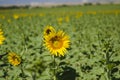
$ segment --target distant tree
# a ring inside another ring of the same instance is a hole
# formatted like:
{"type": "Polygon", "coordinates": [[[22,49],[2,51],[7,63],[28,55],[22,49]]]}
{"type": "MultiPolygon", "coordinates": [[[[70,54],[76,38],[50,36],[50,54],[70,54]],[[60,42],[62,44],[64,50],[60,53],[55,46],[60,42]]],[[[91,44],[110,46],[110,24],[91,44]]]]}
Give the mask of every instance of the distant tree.
{"type": "Polygon", "coordinates": [[[97,2],[96,5],[101,5],[101,3],[97,2]]]}
{"type": "Polygon", "coordinates": [[[88,2],[90,3],[84,3],[85,6],[92,5],[92,3],[88,2]]]}

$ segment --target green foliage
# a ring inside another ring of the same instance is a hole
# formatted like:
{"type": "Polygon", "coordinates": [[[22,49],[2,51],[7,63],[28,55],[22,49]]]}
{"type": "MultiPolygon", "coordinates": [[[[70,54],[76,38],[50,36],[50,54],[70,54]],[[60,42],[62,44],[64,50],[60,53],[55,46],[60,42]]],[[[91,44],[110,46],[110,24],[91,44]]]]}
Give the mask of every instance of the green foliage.
{"type": "Polygon", "coordinates": [[[2,45],[0,45],[0,80],[53,80],[55,75],[57,80],[119,80],[120,78],[120,43],[120,22],[119,24],[120,14],[119,5],[102,5],[100,6],[76,6],[64,7],[48,8],[26,9],[0,10],[0,27],[3,31],[6,38],[6,39],[2,45]],[[70,47],[64,57],[55,57],[55,63],[52,56],[49,52],[43,45],[43,30],[46,25],[51,25],[55,27],[57,29],[61,29],[65,31],[70,37],[70,47]],[[8,62],[7,57],[7,52],[11,52],[9,51],[15,52],[20,55],[20,56],[22,60],[21,64],[17,66],[13,66],[8,62]],[[14,14],[15,14],[19,17],[17,19],[13,18],[14,14]],[[2,17],[4,16],[5,18],[2,17]],[[61,22],[60,20],[61,17],[61,22]]]}

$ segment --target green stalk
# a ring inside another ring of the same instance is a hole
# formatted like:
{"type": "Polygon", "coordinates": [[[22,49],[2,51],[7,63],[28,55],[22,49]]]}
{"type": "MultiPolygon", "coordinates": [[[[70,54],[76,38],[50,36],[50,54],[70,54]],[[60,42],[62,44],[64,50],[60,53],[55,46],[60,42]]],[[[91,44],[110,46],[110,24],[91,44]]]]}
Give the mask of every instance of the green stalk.
{"type": "Polygon", "coordinates": [[[110,62],[110,57],[109,52],[106,52],[106,60],[107,70],[107,74],[108,80],[111,80],[111,69],[109,69],[110,64],[109,66],[110,62]]]}
{"type": "Polygon", "coordinates": [[[55,60],[55,56],[53,56],[53,61],[54,59],[53,64],[53,70],[54,68],[53,75],[53,80],[56,80],[56,69],[55,62],[56,64],[55,60]]]}
{"type": "Polygon", "coordinates": [[[21,74],[22,80],[26,80],[25,75],[23,68],[23,65],[21,63],[21,74]]]}

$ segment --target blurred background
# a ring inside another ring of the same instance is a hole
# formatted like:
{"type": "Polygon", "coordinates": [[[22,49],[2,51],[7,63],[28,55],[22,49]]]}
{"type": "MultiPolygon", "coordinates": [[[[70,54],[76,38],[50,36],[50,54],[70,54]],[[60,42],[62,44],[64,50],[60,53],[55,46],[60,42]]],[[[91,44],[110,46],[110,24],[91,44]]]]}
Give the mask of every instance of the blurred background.
{"type": "Polygon", "coordinates": [[[9,7],[14,7],[12,6],[17,7],[38,7],[45,6],[46,7],[57,6],[60,5],[58,6],[65,5],[90,5],[95,4],[93,5],[97,4],[101,5],[99,4],[119,4],[120,2],[120,0],[0,0],[0,7],[6,7],[4,8],[9,7]]]}

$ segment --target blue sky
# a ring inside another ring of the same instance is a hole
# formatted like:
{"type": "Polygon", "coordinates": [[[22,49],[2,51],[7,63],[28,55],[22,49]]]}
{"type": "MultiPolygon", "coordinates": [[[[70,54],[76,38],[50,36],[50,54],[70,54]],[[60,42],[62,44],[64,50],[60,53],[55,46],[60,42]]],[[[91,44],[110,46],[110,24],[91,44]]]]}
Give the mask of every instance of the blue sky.
{"type": "Polygon", "coordinates": [[[9,5],[14,4],[12,5],[17,4],[24,4],[37,3],[37,2],[40,3],[50,2],[55,3],[59,3],[72,2],[90,2],[103,1],[108,1],[106,2],[115,1],[120,1],[120,0],[0,0],[0,5],[9,5]]]}

